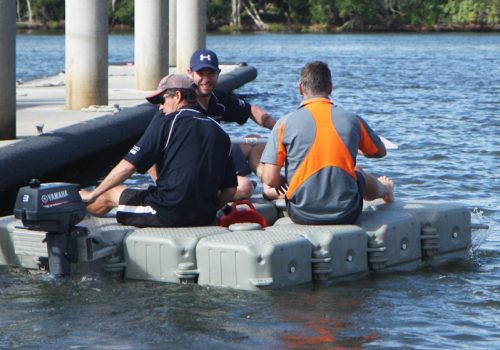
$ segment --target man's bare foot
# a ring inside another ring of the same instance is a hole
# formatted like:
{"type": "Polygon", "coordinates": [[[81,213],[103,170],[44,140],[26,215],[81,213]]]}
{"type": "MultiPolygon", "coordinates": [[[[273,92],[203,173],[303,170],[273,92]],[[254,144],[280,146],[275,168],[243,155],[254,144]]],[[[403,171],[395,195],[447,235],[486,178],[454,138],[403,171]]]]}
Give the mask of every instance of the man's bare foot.
{"type": "Polygon", "coordinates": [[[379,176],[378,181],[382,184],[384,189],[381,197],[385,202],[389,203],[394,202],[394,183],[389,177],[385,176],[379,176]]]}

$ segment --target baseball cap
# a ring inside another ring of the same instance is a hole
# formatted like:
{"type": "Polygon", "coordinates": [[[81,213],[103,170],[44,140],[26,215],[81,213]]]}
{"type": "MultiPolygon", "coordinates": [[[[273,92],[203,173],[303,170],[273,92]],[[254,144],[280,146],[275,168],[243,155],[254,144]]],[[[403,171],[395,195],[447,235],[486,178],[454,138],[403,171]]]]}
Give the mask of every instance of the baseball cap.
{"type": "Polygon", "coordinates": [[[219,66],[217,55],[213,51],[206,49],[200,49],[193,53],[190,60],[190,66],[191,70],[196,72],[205,68],[212,69],[210,70],[220,71],[219,66]]]}
{"type": "Polygon", "coordinates": [[[188,89],[195,90],[196,87],[192,79],[186,75],[182,74],[170,74],[161,79],[158,85],[157,90],[145,97],[150,103],[157,104],[161,103],[161,98],[164,92],[168,89],[188,89]]]}

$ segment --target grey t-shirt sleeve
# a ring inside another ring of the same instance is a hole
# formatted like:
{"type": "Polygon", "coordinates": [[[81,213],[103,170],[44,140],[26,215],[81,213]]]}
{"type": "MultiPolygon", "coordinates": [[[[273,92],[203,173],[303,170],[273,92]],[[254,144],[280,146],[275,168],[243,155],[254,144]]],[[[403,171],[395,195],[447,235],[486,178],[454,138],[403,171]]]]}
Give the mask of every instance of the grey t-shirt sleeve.
{"type": "Polygon", "coordinates": [[[361,150],[367,154],[373,154],[377,152],[380,148],[382,144],[382,140],[380,138],[376,133],[361,116],[356,116],[362,127],[366,132],[368,139],[364,139],[364,132],[361,133],[361,141],[359,147],[361,150]]]}
{"type": "Polygon", "coordinates": [[[278,154],[280,146],[283,140],[280,140],[280,130],[285,127],[285,118],[281,118],[275,125],[272,130],[269,138],[266,144],[265,148],[261,157],[261,162],[264,163],[277,165],[282,166],[284,165],[284,160],[280,159],[278,154]]]}

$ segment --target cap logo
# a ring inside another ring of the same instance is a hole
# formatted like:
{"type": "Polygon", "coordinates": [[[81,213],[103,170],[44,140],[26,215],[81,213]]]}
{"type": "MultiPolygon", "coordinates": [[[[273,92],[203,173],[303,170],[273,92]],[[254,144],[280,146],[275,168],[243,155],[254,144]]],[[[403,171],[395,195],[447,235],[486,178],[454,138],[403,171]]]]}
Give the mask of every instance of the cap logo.
{"type": "Polygon", "coordinates": [[[203,60],[211,61],[211,55],[209,54],[206,55],[200,54],[200,61],[205,61],[203,60]]]}

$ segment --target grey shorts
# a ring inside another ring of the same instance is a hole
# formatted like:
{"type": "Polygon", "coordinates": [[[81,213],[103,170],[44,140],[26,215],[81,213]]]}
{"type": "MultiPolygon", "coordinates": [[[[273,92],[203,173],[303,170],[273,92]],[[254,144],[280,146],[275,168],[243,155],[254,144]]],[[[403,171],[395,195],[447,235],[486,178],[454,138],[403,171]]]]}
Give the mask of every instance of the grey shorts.
{"type": "MultiPolygon", "coordinates": [[[[366,183],[364,177],[361,172],[357,171],[355,171],[357,178],[357,180],[358,190],[361,196],[362,197],[363,197],[366,189],[366,183]]],[[[362,208],[362,205],[361,206],[362,208]]]]}
{"type": "Polygon", "coordinates": [[[294,223],[298,224],[307,225],[316,225],[329,224],[333,225],[340,224],[346,225],[355,223],[361,214],[363,207],[363,196],[366,188],[366,184],[365,180],[363,176],[360,172],[356,171],[358,191],[360,195],[356,204],[356,205],[349,210],[346,215],[338,217],[331,221],[322,223],[317,222],[304,219],[299,216],[293,213],[293,208],[291,211],[289,204],[287,203],[288,214],[294,223]]]}

